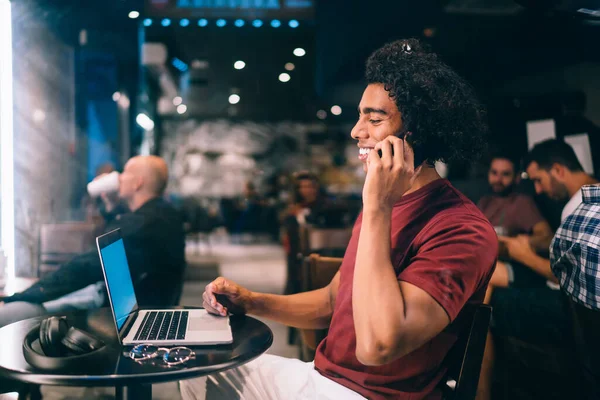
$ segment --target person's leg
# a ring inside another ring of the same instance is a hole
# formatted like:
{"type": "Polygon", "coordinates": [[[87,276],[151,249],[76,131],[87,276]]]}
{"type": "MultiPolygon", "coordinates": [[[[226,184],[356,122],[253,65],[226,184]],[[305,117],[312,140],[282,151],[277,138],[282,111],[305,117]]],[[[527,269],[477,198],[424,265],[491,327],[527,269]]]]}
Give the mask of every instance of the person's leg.
{"type": "Polygon", "coordinates": [[[43,303],[44,308],[50,313],[57,313],[74,310],[87,310],[100,308],[104,303],[105,299],[104,286],[104,282],[98,282],[84,288],[68,294],[57,299],[43,303]]]}
{"type": "Polygon", "coordinates": [[[48,314],[48,312],[42,305],[25,302],[10,302],[12,303],[7,303],[0,306],[0,327],[2,327],[21,320],[37,317],[48,314]]]}
{"type": "Polygon", "coordinates": [[[321,376],[315,371],[312,363],[305,363],[296,359],[290,359],[269,355],[264,355],[241,367],[209,376],[180,382],[181,393],[183,400],[255,400],[308,399],[335,400],[342,398],[347,400],[364,399],[360,395],[340,385],[321,376]]]}

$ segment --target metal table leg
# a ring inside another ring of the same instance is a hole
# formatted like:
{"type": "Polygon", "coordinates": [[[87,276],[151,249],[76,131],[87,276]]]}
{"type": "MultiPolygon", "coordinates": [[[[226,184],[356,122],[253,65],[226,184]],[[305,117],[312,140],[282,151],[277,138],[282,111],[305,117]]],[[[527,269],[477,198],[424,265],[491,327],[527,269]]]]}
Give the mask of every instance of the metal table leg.
{"type": "Polygon", "coordinates": [[[148,384],[134,384],[123,387],[124,386],[119,386],[115,388],[115,396],[116,400],[152,400],[152,385],[148,384]]]}

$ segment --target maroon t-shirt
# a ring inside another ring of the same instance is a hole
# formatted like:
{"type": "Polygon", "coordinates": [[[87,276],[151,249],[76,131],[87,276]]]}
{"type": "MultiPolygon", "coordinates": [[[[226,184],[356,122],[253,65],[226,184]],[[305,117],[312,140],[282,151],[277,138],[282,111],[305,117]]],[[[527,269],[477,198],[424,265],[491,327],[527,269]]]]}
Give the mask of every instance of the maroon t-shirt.
{"type": "Polygon", "coordinates": [[[521,234],[531,234],[534,225],[544,220],[532,198],[524,194],[517,193],[513,193],[507,196],[489,195],[482,197],[478,204],[478,207],[493,226],[499,226],[503,227],[505,231],[505,235],[514,236],[521,234]]]}
{"type": "Polygon", "coordinates": [[[341,280],[328,336],[318,347],[314,366],[323,375],[359,393],[369,399],[439,399],[442,395],[438,385],[448,370],[442,362],[459,335],[468,333],[467,322],[458,315],[466,303],[481,303],[494,267],[497,251],[497,238],[492,226],[472,202],[451,186],[447,180],[439,179],[414,192],[404,196],[393,208],[391,230],[392,239],[391,260],[399,280],[408,282],[424,290],[442,306],[449,316],[451,323],[444,331],[417,350],[388,364],[381,366],[365,366],[356,359],[356,340],[352,304],[352,290],[357,249],[362,219],[362,213],[358,218],[341,267],[341,280]]]}

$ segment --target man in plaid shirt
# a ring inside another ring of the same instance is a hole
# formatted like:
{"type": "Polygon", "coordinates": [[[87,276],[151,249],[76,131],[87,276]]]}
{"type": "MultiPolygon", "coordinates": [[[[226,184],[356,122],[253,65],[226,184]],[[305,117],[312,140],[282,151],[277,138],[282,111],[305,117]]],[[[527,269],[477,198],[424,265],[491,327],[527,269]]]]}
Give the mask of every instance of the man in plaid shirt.
{"type": "Polygon", "coordinates": [[[561,288],[573,301],[591,309],[600,310],[600,184],[583,186],[581,190],[583,201],[573,213],[565,219],[556,233],[551,245],[550,261],[553,273],[558,279],[561,288]]]}
{"type": "Polygon", "coordinates": [[[583,201],[569,217],[565,219],[557,232],[551,245],[551,265],[553,273],[558,279],[562,290],[567,296],[569,300],[575,336],[574,336],[582,381],[580,399],[600,399],[600,369],[598,362],[600,355],[600,343],[597,339],[600,335],[600,184],[582,186],[581,190],[583,201]]]}

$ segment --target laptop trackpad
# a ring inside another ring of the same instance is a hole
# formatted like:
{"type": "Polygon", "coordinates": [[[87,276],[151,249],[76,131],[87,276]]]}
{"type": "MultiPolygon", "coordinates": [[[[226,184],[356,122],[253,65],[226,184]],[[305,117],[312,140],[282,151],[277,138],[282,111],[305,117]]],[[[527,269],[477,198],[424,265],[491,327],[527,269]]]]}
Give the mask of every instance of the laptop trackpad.
{"type": "Polygon", "coordinates": [[[190,319],[188,327],[188,331],[221,331],[219,330],[230,331],[229,318],[227,317],[220,317],[206,313],[190,319]]]}

